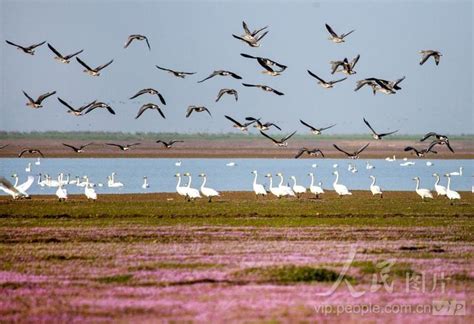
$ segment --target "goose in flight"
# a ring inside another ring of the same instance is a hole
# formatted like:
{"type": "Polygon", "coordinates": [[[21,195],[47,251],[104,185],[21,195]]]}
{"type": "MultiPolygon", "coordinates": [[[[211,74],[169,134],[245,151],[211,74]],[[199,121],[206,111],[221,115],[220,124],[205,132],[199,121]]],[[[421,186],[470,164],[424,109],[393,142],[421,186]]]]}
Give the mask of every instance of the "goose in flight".
{"type": "Polygon", "coordinates": [[[12,196],[13,199],[28,198],[29,198],[29,196],[26,191],[29,189],[34,181],[34,177],[30,176],[28,176],[28,180],[25,182],[17,186],[15,186],[9,181],[5,178],[1,176],[0,177],[0,189],[4,191],[6,193],[12,196]]]}
{"type": "Polygon", "coordinates": [[[142,105],[138,112],[136,117],[134,118],[137,119],[147,110],[150,109],[157,110],[159,114],[164,118],[162,119],[166,119],[166,118],[163,112],[159,106],[155,104],[151,103],[147,103],[147,104],[142,105]]]}
{"type": "MultiPolygon", "coordinates": [[[[391,86],[389,81],[383,80],[376,78],[369,78],[361,80],[360,80],[356,82],[356,87],[353,91],[357,91],[364,86],[367,85],[371,87],[374,95],[375,95],[377,91],[386,94],[395,94],[396,92],[396,88],[397,86],[400,90],[397,83],[392,86],[391,86]]],[[[400,82],[405,78],[403,78],[398,81],[400,82]]]]}
{"type": "Polygon", "coordinates": [[[233,72],[225,70],[216,70],[213,72],[207,77],[197,82],[197,83],[201,83],[216,76],[230,76],[235,79],[241,79],[243,78],[233,72]]]}
{"type": "Polygon", "coordinates": [[[136,146],[142,144],[140,143],[135,143],[123,145],[111,143],[106,143],[106,145],[111,146],[118,147],[120,150],[125,151],[129,150],[131,147],[136,146]]]}
{"type": "Polygon", "coordinates": [[[322,79],[313,73],[309,70],[306,71],[310,74],[310,75],[318,80],[318,84],[320,84],[323,88],[328,89],[333,88],[336,83],[343,81],[347,79],[347,77],[337,80],[330,81],[326,81],[322,79]]]}
{"type": "Polygon", "coordinates": [[[272,137],[266,134],[262,131],[259,132],[265,137],[271,140],[276,146],[281,147],[287,147],[288,145],[288,144],[287,140],[291,138],[296,132],[297,131],[295,131],[287,136],[282,138],[279,140],[275,139],[272,137]]]}
{"type": "Polygon", "coordinates": [[[62,99],[58,97],[58,101],[69,109],[67,112],[76,116],[81,116],[83,115],[82,112],[97,102],[96,100],[93,101],[76,109],[77,108],[74,108],[65,101],[62,99]]]}
{"type": "Polygon", "coordinates": [[[187,75],[193,75],[197,73],[195,72],[187,72],[177,71],[155,65],[158,69],[169,72],[169,73],[174,75],[176,77],[184,79],[187,75]]]}
{"type": "Polygon", "coordinates": [[[235,99],[235,101],[238,101],[238,94],[237,90],[233,89],[230,89],[224,88],[220,90],[215,101],[216,102],[218,102],[224,94],[233,95],[235,99]]]}
{"type": "Polygon", "coordinates": [[[266,85],[254,84],[241,83],[246,87],[256,87],[261,89],[264,91],[268,92],[272,92],[280,96],[284,95],[285,94],[272,88],[266,85]]]}
{"type": "Polygon", "coordinates": [[[259,33],[268,28],[268,26],[266,26],[262,28],[255,30],[251,32],[248,26],[245,22],[246,21],[242,21],[242,25],[245,33],[245,35],[249,35],[254,37],[255,36],[259,33]]]}
{"type": "Polygon", "coordinates": [[[99,108],[106,109],[107,109],[108,112],[114,115],[115,115],[115,111],[112,108],[112,107],[107,104],[103,102],[96,102],[94,103],[85,110],[84,115],[87,114],[95,109],[99,108]]]}
{"type": "Polygon", "coordinates": [[[433,57],[436,65],[439,65],[440,59],[440,58],[442,55],[439,51],[433,50],[422,50],[418,52],[423,55],[419,63],[421,65],[422,65],[431,57],[433,57]]]}
{"type": "Polygon", "coordinates": [[[454,153],[454,151],[450,145],[450,144],[448,136],[439,134],[434,132],[430,132],[426,134],[425,135],[421,140],[420,138],[420,142],[424,141],[429,138],[433,137],[436,139],[434,140],[438,142],[437,144],[443,145],[447,145],[449,150],[454,153]]]}
{"type": "Polygon", "coordinates": [[[310,149],[304,147],[302,148],[301,148],[295,156],[294,158],[297,159],[303,155],[305,153],[307,153],[309,156],[314,157],[318,156],[318,154],[322,156],[323,157],[325,157],[323,153],[320,149],[315,148],[310,150],[310,149]]]}
{"type": "Polygon", "coordinates": [[[235,36],[237,35],[232,34],[233,37],[242,41],[248,44],[249,46],[254,47],[259,47],[260,45],[258,42],[269,32],[267,31],[260,35],[257,35],[268,27],[269,26],[266,26],[252,32],[250,30],[245,22],[243,20],[242,24],[244,31],[244,35],[240,36],[235,36]]]}
{"type": "Polygon", "coordinates": [[[260,118],[257,119],[252,117],[246,117],[245,119],[249,121],[255,122],[257,124],[253,126],[262,131],[269,130],[272,126],[276,128],[281,131],[281,128],[277,125],[273,123],[269,122],[263,123],[260,121],[260,118]]]}
{"type": "Polygon", "coordinates": [[[44,41],[40,43],[31,45],[32,46],[22,46],[14,43],[10,41],[6,40],[6,43],[10,45],[15,46],[17,49],[22,51],[27,54],[34,55],[35,53],[35,49],[40,46],[47,42],[45,41],[44,41]]]}
{"type": "Polygon", "coordinates": [[[141,41],[145,40],[148,48],[151,52],[151,47],[148,39],[146,36],[138,34],[133,34],[129,36],[128,37],[126,44],[125,42],[124,48],[127,48],[134,40],[141,41]]]}
{"type": "Polygon", "coordinates": [[[186,117],[186,118],[190,117],[190,115],[194,112],[202,112],[206,111],[209,115],[209,116],[213,117],[208,109],[209,108],[207,108],[203,106],[199,106],[191,105],[187,108],[186,117]]]}
{"type": "Polygon", "coordinates": [[[307,123],[302,120],[300,120],[300,123],[309,128],[310,128],[312,134],[317,135],[323,134],[322,133],[322,131],[329,129],[335,126],[336,124],[331,125],[326,127],[318,128],[315,127],[307,123]]]}
{"type": "Polygon", "coordinates": [[[46,93],[41,95],[35,100],[31,97],[24,91],[22,91],[23,93],[27,98],[28,99],[28,103],[26,103],[26,105],[34,109],[40,108],[44,107],[41,104],[43,100],[57,93],[56,92],[56,91],[46,93]]]}
{"type": "Polygon", "coordinates": [[[247,123],[243,123],[243,124],[239,122],[231,117],[226,115],[224,115],[224,117],[232,122],[233,122],[233,127],[237,128],[244,132],[248,130],[248,126],[254,123],[254,121],[249,122],[247,123]]]}
{"type": "Polygon", "coordinates": [[[5,145],[0,146],[0,150],[1,150],[9,146],[9,144],[5,144],[5,145]]]}
{"type": "Polygon", "coordinates": [[[372,137],[376,140],[380,140],[384,137],[395,133],[399,131],[398,130],[386,133],[377,133],[371,126],[368,121],[364,118],[363,119],[364,122],[372,132],[372,137]]]}
{"type": "MultiPolygon", "coordinates": [[[[260,65],[268,70],[267,68],[269,68],[276,73],[278,73],[278,75],[282,72],[288,67],[275,61],[268,58],[255,56],[249,55],[250,54],[241,53],[240,55],[243,57],[252,59],[256,59],[260,65]],[[278,70],[274,67],[278,67],[279,69],[278,70]]],[[[265,71],[262,73],[266,73],[265,71]]]]}
{"type": "Polygon", "coordinates": [[[77,153],[82,153],[86,147],[93,144],[91,141],[90,143],[88,143],[84,145],[82,145],[78,147],[76,147],[72,145],[64,143],[62,143],[63,145],[70,148],[77,153]]]}
{"type": "Polygon", "coordinates": [[[327,30],[330,34],[329,40],[333,41],[335,43],[340,43],[345,42],[344,38],[346,37],[355,31],[356,30],[351,30],[351,31],[347,33],[343,33],[339,35],[326,23],[325,26],[327,30]]]}
{"type": "Polygon", "coordinates": [[[38,149],[25,149],[21,151],[18,155],[18,156],[20,159],[23,155],[28,153],[29,154],[39,154],[40,156],[44,158],[44,156],[42,152],[38,149]]]}
{"type": "Polygon", "coordinates": [[[352,75],[357,73],[354,69],[357,63],[360,58],[360,54],[355,57],[351,61],[350,63],[347,58],[345,58],[341,61],[330,61],[332,72],[331,70],[331,74],[334,74],[336,72],[341,72],[348,75],[352,75]],[[339,66],[343,66],[341,67],[343,68],[338,70],[339,66]]]}
{"type": "Polygon", "coordinates": [[[162,143],[165,148],[169,149],[176,143],[182,143],[185,141],[179,140],[172,140],[167,142],[162,140],[157,140],[156,143],[162,143]]]}
{"type": "Polygon", "coordinates": [[[54,59],[62,63],[68,64],[69,62],[70,64],[70,59],[79,54],[83,52],[83,50],[78,51],[72,54],[67,55],[63,55],[58,51],[49,43],[47,43],[47,44],[49,48],[56,56],[54,59]]]}
{"type": "Polygon", "coordinates": [[[432,148],[437,145],[446,145],[451,152],[454,153],[454,151],[450,144],[449,145],[449,141],[441,140],[437,139],[433,141],[432,141],[429,146],[428,151],[432,151],[432,148]]]}
{"type": "Polygon", "coordinates": [[[82,71],[92,76],[100,76],[100,71],[108,66],[113,63],[114,60],[113,59],[106,63],[95,68],[92,68],[90,67],[78,57],[76,57],[76,59],[78,62],[80,64],[86,69],[82,71]]]}
{"type": "Polygon", "coordinates": [[[147,88],[139,91],[134,95],[128,99],[135,99],[135,98],[144,94],[157,95],[163,105],[166,105],[166,102],[164,98],[160,92],[152,88],[147,88]]]}
{"type": "Polygon", "coordinates": [[[427,154],[431,152],[437,154],[437,151],[432,150],[432,147],[430,147],[427,149],[423,149],[419,150],[411,146],[408,146],[404,148],[404,151],[408,152],[409,151],[413,151],[417,157],[423,157],[427,154]]]}
{"type": "Polygon", "coordinates": [[[347,152],[338,147],[336,144],[333,144],[334,148],[335,148],[339,151],[345,154],[351,159],[357,159],[359,158],[359,154],[367,148],[370,144],[371,143],[368,143],[362,147],[358,150],[352,153],[347,152]]]}

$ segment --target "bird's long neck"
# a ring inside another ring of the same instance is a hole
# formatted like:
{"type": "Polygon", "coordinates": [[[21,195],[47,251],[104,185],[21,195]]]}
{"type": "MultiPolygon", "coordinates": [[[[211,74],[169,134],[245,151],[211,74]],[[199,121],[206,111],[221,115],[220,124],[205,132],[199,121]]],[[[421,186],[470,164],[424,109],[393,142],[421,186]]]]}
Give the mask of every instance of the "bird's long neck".
{"type": "Polygon", "coordinates": [[[416,190],[420,189],[419,188],[420,179],[419,181],[419,179],[416,179],[416,190]]]}
{"type": "Polygon", "coordinates": [[[180,186],[181,180],[181,176],[176,177],[178,178],[178,183],[177,181],[176,190],[177,188],[177,191],[180,186]]]}
{"type": "Polygon", "coordinates": [[[191,186],[192,177],[190,176],[188,176],[189,179],[187,188],[190,188],[191,186]]]}
{"type": "Polygon", "coordinates": [[[294,185],[295,187],[297,185],[296,180],[296,178],[292,178],[294,185]]]}
{"type": "Polygon", "coordinates": [[[310,174],[311,180],[311,184],[310,185],[311,187],[314,186],[314,175],[312,174],[310,174]]]}
{"type": "Polygon", "coordinates": [[[203,180],[203,181],[201,185],[201,189],[204,188],[207,180],[207,179],[204,175],[203,180]]]}
{"type": "Polygon", "coordinates": [[[452,178],[448,177],[447,187],[447,191],[450,191],[450,183],[451,179],[452,178]]]}
{"type": "Polygon", "coordinates": [[[374,186],[376,182],[376,178],[374,177],[372,178],[372,182],[371,186],[374,186]]]}
{"type": "Polygon", "coordinates": [[[257,173],[255,173],[254,178],[253,184],[256,185],[257,181],[257,173]]]}
{"type": "Polygon", "coordinates": [[[459,173],[462,177],[462,167],[460,167],[459,169],[459,173]]]}
{"type": "Polygon", "coordinates": [[[283,179],[284,180],[282,175],[279,175],[280,179],[279,187],[280,185],[281,187],[283,183],[283,179]]]}
{"type": "Polygon", "coordinates": [[[436,178],[435,186],[439,184],[440,180],[440,177],[437,175],[435,176],[436,178]]]}
{"type": "Polygon", "coordinates": [[[269,177],[269,188],[272,189],[273,188],[272,181],[272,177],[269,177]]]}
{"type": "Polygon", "coordinates": [[[15,182],[14,186],[15,188],[18,184],[19,179],[18,176],[13,177],[15,178],[15,182]]]}
{"type": "Polygon", "coordinates": [[[334,182],[334,185],[337,185],[339,176],[338,172],[335,172],[336,178],[334,182]]]}

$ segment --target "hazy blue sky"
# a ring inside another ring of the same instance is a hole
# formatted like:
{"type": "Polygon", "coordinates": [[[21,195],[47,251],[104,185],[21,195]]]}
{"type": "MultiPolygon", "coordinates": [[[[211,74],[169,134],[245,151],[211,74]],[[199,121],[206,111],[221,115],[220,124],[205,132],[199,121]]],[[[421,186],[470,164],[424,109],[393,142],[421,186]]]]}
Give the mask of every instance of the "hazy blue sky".
{"type": "Polygon", "coordinates": [[[436,131],[450,134],[473,133],[473,62],[472,1],[247,1],[230,3],[218,1],[0,1],[1,38],[0,57],[1,66],[0,129],[9,131],[62,130],[215,132],[234,131],[224,114],[240,119],[250,115],[279,123],[285,132],[307,130],[298,122],[300,118],[319,126],[338,123],[329,133],[359,133],[368,131],[361,119],[366,116],[378,131],[399,129],[402,134],[436,131]],[[97,78],[88,76],[75,60],[68,65],[58,63],[46,45],[38,48],[35,56],[26,55],[5,43],[5,39],[25,45],[47,40],[61,52],[68,54],[84,48],[80,58],[95,67],[113,58],[115,62],[97,78]],[[35,97],[44,92],[56,90],[59,96],[76,106],[95,99],[111,103],[118,115],[113,116],[103,111],[97,111],[82,117],[72,117],[54,96],[45,100],[43,109],[35,110],[26,107],[22,89],[35,97]],[[355,57],[361,55],[355,74],[331,90],[322,89],[307,73],[307,68],[326,79],[340,78],[342,74],[330,75],[330,60],[355,57]],[[354,93],[355,81],[368,77],[378,77],[392,80],[406,75],[402,88],[396,95],[372,94],[368,87],[354,93]],[[128,100],[137,90],[151,86],[162,92],[168,104],[163,108],[168,119],[164,120],[154,111],[146,111],[138,121],[134,119],[139,107],[146,102],[159,103],[156,97],[143,96],[135,100],[128,100]],[[285,93],[282,97],[253,88],[244,88],[240,81],[225,77],[216,77],[201,84],[195,83],[217,69],[231,70],[242,76],[244,82],[266,84],[285,93]],[[252,29],[269,25],[269,31],[260,48],[252,48],[233,38],[231,33],[242,35],[241,20],[246,21],[252,29]],[[259,73],[262,69],[255,61],[242,58],[240,52],[271,58],[289,66],[281,76],[272,77],[259,73]],[[444,54],[438,68],[431,60],[421,67],[418,63],[420,49],[438,49],[444,54]],[[343,45],[331,43],[324,25],[327,21],[338,33],[356,29],[343,45]],[[128,35],[136,33],[147,35],[153,48],[150,53],[143,42],[135,42],[127,49],[122,48],[128,35]],[[206,114],[197,114],[188,119],[184,117],[187,105],[206,105],[213,112],[213,119],[206,114]],[[183,80],[155,68],[155,64],[183,71],[194,71],[199,73],[183,80]],[[225,96],[217,103],[213,102],[220,88],[236,88],[239,92],[239,102],[225,96]]]}

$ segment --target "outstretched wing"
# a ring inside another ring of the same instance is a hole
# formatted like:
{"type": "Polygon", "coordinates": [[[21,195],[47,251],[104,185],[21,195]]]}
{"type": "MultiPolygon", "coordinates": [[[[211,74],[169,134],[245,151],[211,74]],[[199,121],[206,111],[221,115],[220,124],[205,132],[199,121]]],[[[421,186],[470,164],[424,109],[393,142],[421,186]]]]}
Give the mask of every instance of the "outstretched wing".
{"type": "Polygon", "coordinates": [[[259,58],[248,54],[242,53],[240,53],[241,56],[246,58],[257,59],[259,58]]]}
{"type": "Polygon", "coordinates": [[[102,65],[97,67],[96,70],[99,71],[105,68],[111,64],[112,64],[114,60],[113,59],[111,60],[105,64],[102,65]]]}
{"type": "Polygon", "coordinates": [[[316,130],[316,128],[300,119],[300,123],[301,123],[305,126],[311,129],[312,130],[316,130]]]}
{"type": "Polygon", "coordinates": [[[197,82],[197,83],[201,83],[209,79],[214,77],[215,76],[219,74],[217,73],[219,72],[215,71],[212,73],[207,77],[197,82]]]}
{"type": "Polygon", "coordinates": [[[34,177],[32,176],[28,176],[27,181],[17,186],[16,189],[21,192],[26,192],[30,188],[34,181],[34,177]]]}
{"type": "Polygon", "coordinates": [[[333,81],[330,82],[333,84],[343,81],[347,79],[347,77],[337,80],[333,81]]]}
{"type": "Polygon", "coordinates": [[[307,150],[306,148],[305,148],[303,148],[299,150],[297,154],[296,154],[294,158],[297,159],[303,154],[308,151],[307,150]]]}
{"type": "Polygon", "coordinates": [[[262,131],[259,132],[265,137],[269,139],[275,143],[279,143],[278,141],[273,138],[262,131]]]}
{"type": "Polygon", "coordinates": [[[52,45],[48,43],[47,45],[51,51],[57,55],[59,57],[63,57],[52,45]]]}
{"type": "Polygon", "coordinates": [[[143,111],[145,111],[150,108],[150,105],[146,104],[142,106],[139,110],[136,117],[134,118],[137,119],[145,112],[143,111]]]}
{"type": "Polygon", "coordinates": [[[147,89],[143,89],[139,91],[136,94],[129,98],[129,99],[133,99],[148,92],[147,89]]]}
{"type": "Polygon", "coordinates": [[[381,137],[384,137],[395,133],[399,131],[397,130],[394,131],[386,133],[382,133],[378,135],[381,137]]]}
{"type": "Polygon", "coordinates": [[[48,97],[53,95],[56,94],[56,91],[52,91],[54,92],[49,92],[44,94],[40,96],[39,96],[37,101],[40,103],[45,99],[48,97]]]}
{"type": "Polygon", "coordinates": [[[45,41],[29,46],[27,49],[31,50],[44,44],[45,43],[47,42],[45,41]]]}
{"type": "Polygon", "coordinates": [[[23,90],[22,89],[23,94],[28,98],[30,102],[36,102],[23,90]]]}
{"type": "Polygon", "coordinates": [[[78,57],[76,57],[77,62],[87,69],[87,70],[92,71],[92,68],[91,68],[84,62],[78,57]]]}
{"type": "Polygon", "coordinates": [[[334,37],[338,37],[338,36],[331,27],[332,26],[329,26],[326,22],[325,26],[329,33],[334,37]]]}
{"type": "Polygon", "coordinates": [[[123,150],[124,146],[118,144],[110,143],[106,143],[106,145],[111,146],[117,147],[123,150]]]}
{"type": "Polygon", "coordinates": [[[7,43],[13,46],[20,48],[25,49],[23,46],[16,44],[10,41],[6,40],[6,44],[7,43]]]}
{"type": "Polygon", "coordinates": [[[323,131],[331,128],[335,126],[337,124],[334,124],[332,125],[318,129],[321,131],[323,131]]]}
{"type": "Polygon", "coordinates": [[[371,143],[367,143],[367,144],[360,148],[356,153],[357,156],[359,154],[366,149],[370,144],[371,143]]]}
{"type": "Polygon", "coordinates": [[[63,145],[70,148],[75,151],[77,152],[78,149],[74,146],[64,143],[61,144],[63,145]]]}
{"type": "Polygon", "coordinates": [[[335,148],[339,151],[349,156],[351,155],[351,154],[340,148],[335,144],[333,144],[334,149],[335,148]]]}
{"type": "Polygon", "coordinates": [[[282,142],[286,141],[292,137],[297,131],[294,131],[294,132],[282,139],[282,142]]]}
{"type": "Polygon", "coordinates": [[[368,121],[364,118],[363,119],[364,123],[366,124],[373,133],[377,135],[377,134],[373,128],[371,126],[368,121]]]}
{"type": "Polygon", "coordinates": [[[430,132],[426,134],[425,135],[421,140],[420,138],[420,142],[423,141],[424,141],[430,137],[438,135],[434,132],[430,132]]]}
{"type": "Polygon", "coordinates": [[[325,81],[313,73],[309,70],[306,71],[311,75],[311,76],[315,78],[321,82],[326,83],[326,81],[325,81]]]}
{"type": "Polygon", "coordinates": [[[236,125],[240,127],[244,127],[243,126],[242,124],[231,117],[227,115],[224,115],[225,118],[231,121],[236,125]]]}
{"type": "Polygon", "coordinates": [[[73,57],[83,52],[83,50],[79,50],[81,51],[78,51],[72,54],[70,54],[64,57],[67,61],[68,60],[73,57]]]}

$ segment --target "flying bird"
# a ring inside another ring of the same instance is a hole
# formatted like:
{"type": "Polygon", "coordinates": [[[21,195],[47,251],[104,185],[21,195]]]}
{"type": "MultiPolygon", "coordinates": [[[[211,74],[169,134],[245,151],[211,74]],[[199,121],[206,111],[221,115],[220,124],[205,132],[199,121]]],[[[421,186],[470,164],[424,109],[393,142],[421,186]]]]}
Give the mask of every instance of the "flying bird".
{"type": "Polygon", "coordinates": [[[254,123],[254,121],[253,121],[246,123],[241,123],[229,116],[225,115],[224,116],[224,117],[232,122],[233,122],[233,127],[237,128],[244,132],[248,130],[248,126],[254,123]]]}
{"type": "Polygon", "coordinates": [[[146,36],[137,34],[133,34],[128,37],[127,41],[124,46],[124,48],[126,48],[130,45],[132,41],[137,40],[137,41],[141,41],[145,40],[148,47],[151,52],[151,47],[148,39],[146,36]]]}
{"type": "Polygon", "coordinates": [[[81,116],[83,115],[82,112],[97,102],[96,100],[93,101],[76,109],[77,108],[74,108],[65,101],[62,99],[58,97],[58,101],[69,109],[67,112],[76,116],[81,116]]]}
{"type": "Polygon", "coordinates": [[[431,57],[433,57],[436,65],[439,65],[440,59],[440,58],[442,55],[439,51],[433,50],[422,50],[418,52],[423,55],[419,63],[421,65],[422,65],[431,57]]]}
{"type": "Polygon", "coordinates": [[[216,70],[207,77],[197,82],[200,83],[201,83],[216,76],[230,76],[235,79],[241,79],[243,78],[233,72],[224,70],[216,70]]]}
{"type": "Polygon", "coordinates": [[[164,98],[161,94],[161,93],[156,90],[152,88],[147,88],[139,91],[134,95],[128,99],[133,99],[144,94],[157,95],[163,105],[166,105],[166,102],[164,98]]]}
{"type": "Polygon", "coordinates": [[[131,147],[142,144],[140,143],[135,143],[123,145],[111,143],[106,143],[106,145],[111,146],[117,147],[121,149],[119,150],[125,151],[129,150],[131,147]]]}
{"type": "Polygon", "coordinates": [[[157,140],[156,143],[162,143],[164,147],[168,149],[172,147],[175,143],[182,143],[185,141],[179,140],[172,140],[167,142],[162,140],[157,140]]]}
{"type": "Polygon", "coordinates": [[[190,115],[194,112],[202,112],[206,111],[209,115],[209,116],[213,117],[212,116],[210,112],[207,108],[203,106],[198,106],[192,105],[187,108],[186,117],[186,118],[190,117],[190,115]]]}
{"type": "Polygon", "coordinates": [[[296,154],[294,158],[297,159],[303,155],[305,153],[307,153],[309,156],[314,157],[318,156],[318,154],[324,157],[324,156],[323,152],[319,149],[315,148],[316,149],[311,149],[311,150],[304,147],[303,148],[299,150],[297,154],[296,154]]]}
{"type": "Polygon", "coordinates": [[[159,106],[155,104],[151,103],[147,103],[149,104],[144,104],[139,110],[135,119],[138,119],[146,110],[150,109],[157,110],[160,115],[165,119],[167,119],[166,118],[163,112],[159,106]]]}
{"type": "Polygon", "coordinates": [[[28,103],[26,103],[26,105],[34,109],[40,108],[44,107],[42,105],[42,101],[51,96],[57,93],[56,92],[56,91],[46,93],[41,95],[35,100],[34,101],[32,97],[30,97],[24,90],[23,93],[28,99],[28,103]]]}
{"type": "Polygon", "coordinates": [[[335,126],[336,124],[331,125],[326,127],[318,128],[315,127],[307,123],[300,119],[300,123],[307,127],[311,130],[311,133],[315,135],[319,135],[322,134],[322,131],[326,130],[335,126]]]}
{"type": "Polygon", "coordinates": [[[328,89],[333,88],[336,83],[343,81],[347,79],[347,77],[337,80],[330,81],[326,81],[316,75],[309,70],[307,70],[308,74],[318,80],[318,84],[320,84],[323,88],[328,89]]]}
{"type": "Polygon", "coordinates": [[[9,146],[9,144],[5,144],[5,145],[0,146],[0,150],[1,150],[9,146]]]}
{"type": "Polygon", "coordinates": [[[112,107],[107,104],[103,102],[96,102],[94,103],[85,110],[84,115],[87,114],[92,111],[99,108],[100,109],[105,109],[110,113],[114,115],[115,115],[115,111],[112,108],[112,107]]]}
{"type": "Polygon", "coordinates": [[[61,143],[65,146],[71,148],[74,152],[78,153],[82,153],[86,147],[93,144],[92,142],[85,144],[78,147],[76,147],[72,145],[64,143],[61,143]]]}
{"type": "Polygon", "coordinates": [[[83,50],[78,51],[72,54],[66,55],[65,56],[63,55],[58,51],[49,43],[47,43],[48,46],[51,51],[56,55],[54,58],[54,59],[59,61],[59,62],[67,64],[70,63],[70,59],[79,54],[83,52],[83,50]]]}
{"type": "Polygon", "coordinates": [[[333,41],[335,43],[340,43],[345,42],[344,38],[354,32],[356,30],[351,30],[350,32],[341,34],[339,35],[327,24],[325,24],[326,28],[330,34],[329,40],[333,41]]]}
{"type": "MultiPolygon", "coordinates": [[[[284,71],[287,67],[287,66],[268,58],[255,56],[249,55],[250,54],[241,53],[240,55],[243,57],[252,59],[256,59],[260,65],[270,69],[279,74],[280,73],[284,71]],[[278,67],[278,69],[275,68],[278,67]]],[[[265,71],[261,73],[266,73],[265,71]]]]}
{"type": "Polygon", "coordinates": [[[240,36],[239,36],[232,34],[233,37],[242,41],[249,45],[251,47],[258,47],[260,46],[259,41],[264,37],[265,37],[268,32],[269,31],[265,31],[263,34],[257,35],[261,32],[267,28],[269,27],[267,26],[266,26],[257,30],[252,31],[251,33],[246,23],[243,21],[242,23],[244,31],[244,35],[240,36]]]}
{"type": "Polygon", "coordinates": [[[19,158],[23,156],[25,154],[38,154],[42,157],[44,158],[44,156],[42,152],[38,149],[25,149],[21,151],[18,155],[19,158]]]}
{"type": "Polygon", "coordinates": [[[100,76],[100,71],[108,66],[113,63],[114,60],[113,59],[106,63],[95,68],[92,68],[90,67],[78,57],[76,57],[76,60],[86,69],[82,71],[92,76],[100,76]]]}
{"type": "Polygon", "coordinates": [[[192,75],[197,73],[195,72],[187,72],[177,71],[166,68],[161,67],[157,65],[155,65],[156,67],[157,68],[161,70],[166,71],[174,75],[176,77],[185,79],[184,78],[188,75],[192,75]]]}
{"type": "Polygon", "coordinates": [[[220,90],[215,101],[218,102],[224,94],[233,95],[235,99],[235,101],[238,101],[238,94],[237,90],[233,89],[230,89],[224,88],[220,90]]]}
{"type": "Polygon", "coordinates": [[[354,70],[355,66],[360,58],[360,54],[355,57],[351,61],[350,63],[347,58],[345,58],[341,61],[330,61],[332,72],[331,70],[331,74],[334,74],[336,72],[343,72],[344,74],[351,75],[358,73],[354,70]],[[338,69],[341,65],[343,69],[338,69]]]}
{"type": "Polygon", "coordinates": [[[398,80],[397,79],[398,83],[392,83],[388,81],[376,78],[369,78],[361,80],[360,80],[356,82],[356,87],[353,91],[357,91],[364,86],[367,85],[371,87],[374,95],[377,93],[375,92],[380,92],[386,94],[394,94],[396,93],[395,89],[401,89],[398,85],[404,78],[398,80]]]}
{"type": "Polygon", "coordinates": [[[272,125],[274,127],[281,131],[281,128],[277,125],[273,123],[269,122],[263,123],[260,121],[260,118],[246,117],[245,119],[249,121],[255,122],[257,124],[253,126],[262,131],[269,130],[272,125]]]}
{"type": "Polygon", "coordinates": [[[359,158],[359,154],[363,151],[368,147],[370,143],[367,143],[366,145],[362,147],[358,150],[354,152],[350,153],[340,148],[335,144],[332,145],[339,151],[345,154],[351,159],[357,159],[359,158]]]}
{"type": "Polygon", "coordinates": [[[435,137],[437,139],[435,140],[440,140],[444,141],[449,142],[449,140],[448,136],[439,134],[435,132],[430,132],[426,134],[425,135],[424,137],[420,139],[420,142],[424,141],[429,138],[431,137],[435,137]]]}
{"type": "Polygon", "coordinates": [[[45,41],[44,41],[40,43],[25,47],[20,45],[18,45],[10,41],[6,40],[6,43],[13,46],[27,54],[34,55],[35,51],[35,47],[36,48],[47,42],[45,41]]]}
{"type": "Polygon", "coordinates": [[[435,139],[437,140],[432,141],[428,149],[428,151],[432,151],[433,147],[437,145],[446,145],[451,152],[454,153],[454,151],[449,142],[449,141],[439,139],[435,139]]]}
{"type": "Polygon", "coordinates": [[[279,140],[276,139],[268,135],[262,131],[259,132],[265,137],[271,140],[276,146],[281,147],[287,147],[288,145],[287,140],[291,138],[296,132],[297,131],[295,131],[287,136],[282,138],[279,140]]]}
{"type": "Polygon", "coordinates": [[[268,92],[272,92],[280,96],[284,95],[285,94],[272,88],[266,85],[254,84],[241,83],[246,87],[256,87],[261,89],[264,91],[268,92]]]}
{"type": "Polygon", "coordinates": [[[427,154],[431,152],[432,153],[437,154],[437,151],[432,150],[432,149],[431,145],[428,149],[423,149],[419,150],[411,146],[408,146],[404,148],[404,151],[408,152],[409,151],[413,151],[417,157],[423,157],[427,154]]]}
{"type": "Polygon", "coordinates": [[[372,137],[376,140],[380,140],[384,137],[395,133],[399,131],[398,130],[386,133],[377,133],[371,126],[368,121],[364,118],[363,119],[364,123],[367,125],[372,132],[372,137]]]}

